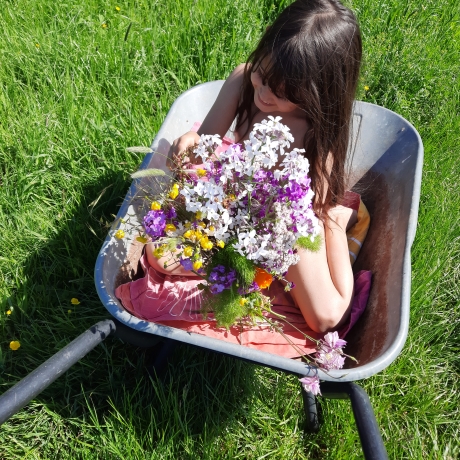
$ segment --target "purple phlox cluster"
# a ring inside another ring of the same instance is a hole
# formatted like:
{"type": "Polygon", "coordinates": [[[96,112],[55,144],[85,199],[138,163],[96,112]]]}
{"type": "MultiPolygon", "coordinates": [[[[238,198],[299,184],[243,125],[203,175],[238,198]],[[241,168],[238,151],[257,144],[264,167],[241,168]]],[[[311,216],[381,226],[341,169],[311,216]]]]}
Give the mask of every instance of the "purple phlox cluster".
{"type": "Polygon", "coordinates": [[[200,213],[210,227],[214,228],[212,236],[226,244],[230,238],[238,240],[232,245],[239,253],[275,275],[287,272],[288,268],[299,260],[295,247],[297,239],[301,237],[315,238],[319,233],[319,222],[312,209],[313,192],[310,186],[308,159],[303,156],[303,150],[295,149],[287,151],[294,139],[288,128],[280,122],[281,118],[268,117],[268,119],[256,124],[244,144],[233,144],[216,159],[215,150],[221,142],[218,136],[202,136],[194,154],[204,159],[203,168],[207,171],[206,180],[190,180],[185,182],[180,192],[184,198],[186,210],[193,213],[200,213]]]}
{"type": "Polygon", "coordinates": [[[346,344],[347,342],[339,338],[337,331],[327,333],[321,341],[318,346],[316,361],[320,366],[327,370],[340,369],[343,367],[345,360],[342,349],[346,344]]]}
{"type": "Polygon", "coordinates": [[[149,236],[154,237],[159,237],[163,235],[166,224],[167,217],[163,210],[151,210],[144,216],[143,223],[146,232],[149,236]]]}
{"type": "Polygon", "coordinates": [[[218,265],[212,269],[207,279],[209,285],[210,291],[214,294],[220,293],[225,289],[229,289],[236,280],[236,271],[232,269],[228,270],[224,265],[218,265]]]}
{"type": "Polygon", "coordinates": [[[303,387],[305,391],[309,392],[316,396],[317,394],[321,395],[319,377],[316,375],[312,377],[306,376],[300,379],[299,380],[303,387]]]}

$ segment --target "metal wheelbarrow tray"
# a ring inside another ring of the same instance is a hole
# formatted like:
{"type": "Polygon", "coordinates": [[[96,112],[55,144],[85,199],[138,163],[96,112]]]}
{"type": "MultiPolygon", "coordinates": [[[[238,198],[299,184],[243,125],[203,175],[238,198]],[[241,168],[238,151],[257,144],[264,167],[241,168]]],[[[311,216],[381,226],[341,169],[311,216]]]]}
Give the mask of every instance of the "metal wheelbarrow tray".
{"type": "MultiPolygon", "coordinates": [[[[411,271],[410,250],[415,236],[419,202],[423,155],[423,146],[419,135],[413,126],[399,115],[379,106],[363,102],[355,102],[353,130],[348,157],[348,165],[351,172],[349,187],[360,193],[371,215],[371,225],[365,242],[353,269],[357,271],[363,269],[371,270],[373,274],[372,286],[367,308],[348,335],[346,352],[359,360],[357,364],[348,359],[344,369],[325,373],[310,367],[303,362],[150,322],[135,317],[123,308],[114,293],[121,266],[125,263],[133,243],[135,235],[119,240],[113,237],[113,231],[108,235],[100,251],[95,268],[95,282],[100,299],[114,319],[99,323],[83,334],[59,353],[69,348],[70,354],[54,357],[8,391],[0,399],[3,404],[5,396],[50,362],[45,372],[50,373],[49,366],[59,368],[58,375],[39,389],[37,384],[34,396],[112,332],[138,345],[148,344],[153,337],[161,337],[201,347],[299,376],[319,374],[323,397],[350,397],[366,458],[387,458],[369,400],[361,388],[352,382],[369,377],[386,368],[399,354],[406,340],[409,322],[411,271]]],[[[156,167],[166,170],[165,162],[172,140],[191,129],[194,122],[202,122],[220,91],[223,81],[214,81],[196,86],[183,93],[174,103],[152,144],[153,153],[147,154],[140,168],[156,167]]],[[[136,202],[145,179],[135,179],[132,184],[116,217],[131,216],[120,228],[137,224],[136,202]]],[[[303,392],[307,422],[311,429],[317,428],[315,397],[303,392]]],[[[0,423],[4,420],[0,409],[0,423]]],[[[27,390],[30,401],[31,390],[27,390]]]]}

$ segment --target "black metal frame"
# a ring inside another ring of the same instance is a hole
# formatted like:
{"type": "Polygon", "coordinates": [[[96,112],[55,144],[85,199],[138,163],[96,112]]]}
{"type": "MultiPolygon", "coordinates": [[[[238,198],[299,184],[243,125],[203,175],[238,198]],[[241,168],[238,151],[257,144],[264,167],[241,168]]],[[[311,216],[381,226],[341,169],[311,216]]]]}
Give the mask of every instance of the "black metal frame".
{"type": "MultiPolygon", "coordinates": [[[[0,396],[0,425],[21,409],[71,367],[110,335],[114,334],[121,339],[134,345],[144,347],[153,347],[159,343],[161,337],[132,329],[114,319],[108,319],[97,323],[78,337],[19,382],[0,396]]],[[[334,399],[350,399],[365,459],[370,460],[384,460],[388,458],[374,413],[368,396],[363,388],[352,382],[322,382],[320,386],[323,397],[334,399]]],[[[302,388],[301,390],[303,399],[307,430],[313,432],[319,431],[319,425],[316,397],[302,388]]],[[[159,347],[155,362],[155,369],[163,363],[172,349],[175,341],[167,339],[166,346],[159,347]]]]}

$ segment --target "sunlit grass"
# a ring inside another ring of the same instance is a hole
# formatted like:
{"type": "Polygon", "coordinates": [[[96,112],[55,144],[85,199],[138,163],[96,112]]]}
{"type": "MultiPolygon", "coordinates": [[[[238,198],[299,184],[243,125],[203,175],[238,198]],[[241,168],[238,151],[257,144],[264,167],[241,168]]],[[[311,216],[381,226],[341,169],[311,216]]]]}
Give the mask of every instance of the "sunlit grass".
{"type": "MultiPolygon", "coordinates": [[[[128,145],[149,145],[173,101],[184,90],[200,82],[225,78],[234,66],[243,61],[261,33],[287,1],[133,0],[112,3],[95,0],[40,1],[4,0],[0,12],[0,262],[0,392],[7,389],[107,313],[99,301],[93,284],[93,268],[98,250],[142,155],[125,152],[128,145]],[[22,346],[15,352],[8,347],[11,340],[19,340],[22,346]],[[72,305],[71,298],[79,298],[80,304],[72,305]]],[[[363,30],[365,59],[358,98],[392,109],[413,123],[424,141],[425,157],[418,229],[412,255],[411,323],[407,343],[398,359],[383,372],[361,383],[369,393],[390,458],[458,458],[459,453],[460,292],[459,165],[460,107],[459,67],[460,44],[459,0],[385,1],[354,0],[347,3],[356,10],[363,30]]],[[[323,400],[323,424],[319,435],[304,434],[300,391],[295,378],[197,350],[178,347],[163,383],[146,375],[142,350],[108,339],[1,427],[0,458],[126,458],[363,458],[349,402],[323,400]]]]}

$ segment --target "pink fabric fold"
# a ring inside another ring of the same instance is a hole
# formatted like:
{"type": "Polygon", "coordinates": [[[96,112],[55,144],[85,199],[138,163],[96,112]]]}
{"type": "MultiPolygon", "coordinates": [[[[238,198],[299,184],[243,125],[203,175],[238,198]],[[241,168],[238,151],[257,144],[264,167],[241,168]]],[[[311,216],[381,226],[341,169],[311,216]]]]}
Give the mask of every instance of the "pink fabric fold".
{"type": "MultiPolygon", "coordinates": [[[[233,326],[228,330],[216,327],[216,323],[211,314],[205,320],[200,312],[203,295],[197,286],[202,280],[197,277],[185,277],[165,275],[154,270],[147,261],[147,257],[143,254],[140,260],[140,278],[117,287],[115,294],[130,313],[142,319],[250,347],[291,358],[316,351],[314,343],[305,339],[304,333],[315,339],[320,339],[321,335],[310,330],[303,316],[290,295],[279,282],[275,281],[266,293],[273,299],[273,311],[286,317],[282,330],[283,334],[273,330],[267,323],[261,323],[254,326],[233,326]]],[[[347,321],[339,330],[340,337],[344,338],[365,309],[371,285],[371,271],[361,271],[355,274],[355,291],[351,312],[347,321]]]]}

